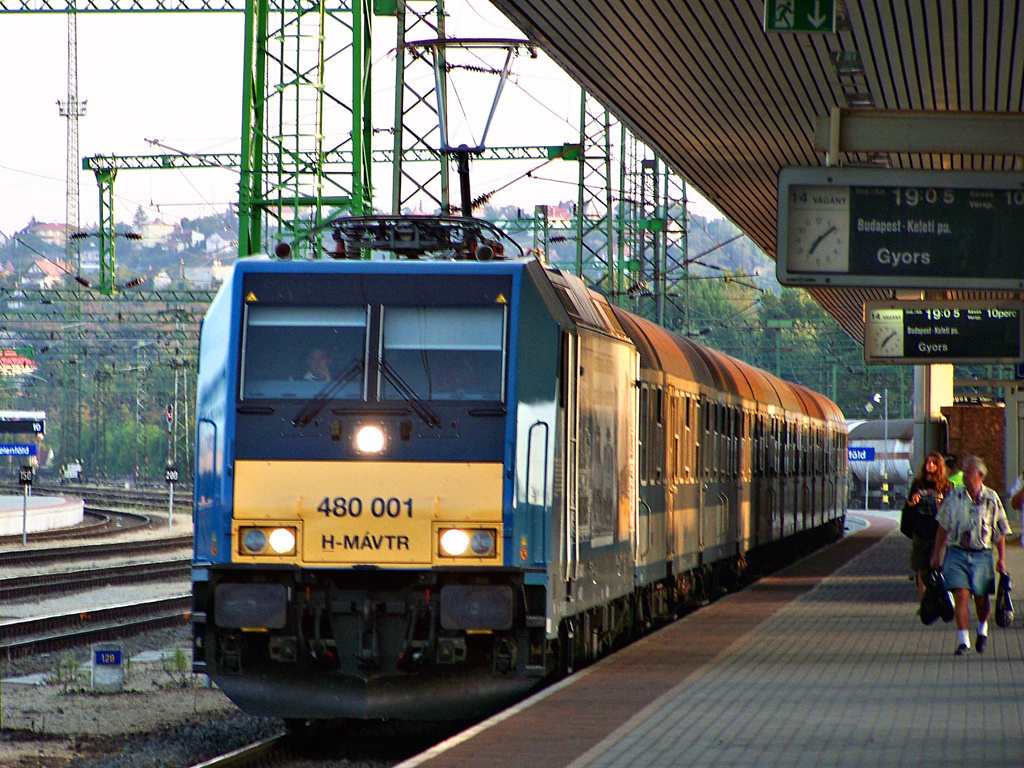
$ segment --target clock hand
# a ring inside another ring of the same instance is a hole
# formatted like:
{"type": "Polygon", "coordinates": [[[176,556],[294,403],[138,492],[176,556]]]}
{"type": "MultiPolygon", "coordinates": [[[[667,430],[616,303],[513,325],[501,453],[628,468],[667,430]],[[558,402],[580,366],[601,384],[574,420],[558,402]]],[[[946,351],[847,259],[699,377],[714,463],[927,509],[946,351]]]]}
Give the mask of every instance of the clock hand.
{"type": "Polygon", "coordinates": [[[883,339],[880,345],[883,349],[887,345],[889,341],[896,337],[897,333],[893,331],[884,339],[883,339]]]}
{"type": "Polygon", "coordinates": [[[813,254],[818,245],[829,235],[833,232],[837,231],[837,227],[833,225],[817,238],[813,243],[810,248],[808,252],[809,254],[813,254]]]}

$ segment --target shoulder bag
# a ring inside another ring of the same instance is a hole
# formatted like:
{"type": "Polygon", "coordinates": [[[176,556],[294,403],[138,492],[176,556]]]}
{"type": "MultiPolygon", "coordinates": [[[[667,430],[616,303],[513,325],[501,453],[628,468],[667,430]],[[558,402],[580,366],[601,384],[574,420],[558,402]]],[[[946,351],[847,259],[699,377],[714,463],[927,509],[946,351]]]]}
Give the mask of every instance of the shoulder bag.
{"type": "Polygon", "coordinates": [[[996,594],[995,613],[995,621],[998,627],[1004,628],[1012,626],[1014,618],[1014,612],[1011,599],[1009,594],[1012,589],[1012,582],[1007,572],[1000,572],[996,594]]]}

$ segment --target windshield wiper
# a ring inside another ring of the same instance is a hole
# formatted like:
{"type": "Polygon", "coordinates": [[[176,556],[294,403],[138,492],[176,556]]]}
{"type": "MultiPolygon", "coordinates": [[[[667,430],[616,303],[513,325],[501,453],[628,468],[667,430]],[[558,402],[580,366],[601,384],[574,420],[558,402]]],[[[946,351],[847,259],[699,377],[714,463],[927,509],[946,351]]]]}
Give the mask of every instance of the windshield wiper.
{"type": "Polygon", "coordinates": [[[387,362],[381,358],[378,362],[384,377],[410,405],[415,413],[429,426],[438,428],[442,426],[440,418],[436,412],[423,400],[417,394],[387,362]]]}
{"type": "Polygon", "coordinates": [[[345,371],[336,378],[326,383],[306,404],[297,414],[292,421],[293,426],[304,427],[308,425],[331,400],[335,399],[333,395],[363,372],[363,361],[358,358],[353,358],[352,362],[345,371]]]}

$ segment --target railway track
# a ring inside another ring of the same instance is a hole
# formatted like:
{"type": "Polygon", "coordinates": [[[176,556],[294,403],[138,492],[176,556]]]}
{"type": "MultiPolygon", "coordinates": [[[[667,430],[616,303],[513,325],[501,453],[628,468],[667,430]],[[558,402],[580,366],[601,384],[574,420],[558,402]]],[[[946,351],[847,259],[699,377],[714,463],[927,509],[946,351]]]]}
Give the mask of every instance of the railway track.
{"type": "Polygon", "coordinates": [[[297,726],[284,733],[269,737],[196,764],[189,768],[292,768],[296,766],[353,764],[370,768],[389,768],[427,750],[473,723],[467,722],[456,724],[449,722],[408,722],[380,720],[376,721],[331,721],[314,723],[307,727],[297,726]]]}
{"type": "Polygon", "coordinates": [[[94,587],[187,578],[190,572],[190,558],[176,558],[170,560],[95,567],[68,571],[41,573],[23,576],[0,578],[0,603],[32,597],[39,597],[78,591],[94,587]]]}
{"type": "Polygon", "coordinates": [[[80,560],[123,555],[129,552],[133,555],[151,554],[170,551],[191,546],[193,536],[189,534],[176,536],[151,539],[142,539],[130,541],[102,542],[93,544],[56,547],[11,550],[0,552],[0,567],[29,563],[38,564],[50,560],[66,562],[73,560],[80,560]]]}
{"type": "Polygon", "coordinates": [[[182,594],[174,596],[52,615],[7,621],[0,624],[0,654],[9,659],[64,649],[98,640],[128,637],[146,631],[185,622],[190,618],[191,594],[182,594]]]}
{"type": "MultiPolygon", "coordinates": [[[[73,483],[36,482],[32,486],[32,494],[39,496],[69,496],[82,499],[86,505],[103,508],[145,509],[166,511],[169,504],[169,492],[167,488],[143,487],[124,488],[123,486],[73,483]]],[[[175,510],[183,512],[192,509],[192,490],[190,486],[178,484],[174,492],[175,510]]],[[[0,494],[21,496],[24,488],[15,482],[0,482],[0,494]]]]}
{"type": "MultiPolygon", "coordinates": [[[[146,514],[96,507],[85,507],[83,523],[70,528],[63,528],[27,533],[28,542],[36,543],[45,541],[96,538],[114,533],[122,533],[137,528],[144,528],[152,525],[152,518],[146,514]]],[[[21,533],[0,537],[0,546],[20,546],[22,539],[21,533]]]]}
{"type": "Polygon", "coordinates": [[[261,740],[194,765],[189,768],[243,768],[258,764],[263,768],[278,768],[284,764],[277,761],[285,758],[281,754],[283,745],[288,741],[288,734],[282,733],[277,735],[261,740]]]}

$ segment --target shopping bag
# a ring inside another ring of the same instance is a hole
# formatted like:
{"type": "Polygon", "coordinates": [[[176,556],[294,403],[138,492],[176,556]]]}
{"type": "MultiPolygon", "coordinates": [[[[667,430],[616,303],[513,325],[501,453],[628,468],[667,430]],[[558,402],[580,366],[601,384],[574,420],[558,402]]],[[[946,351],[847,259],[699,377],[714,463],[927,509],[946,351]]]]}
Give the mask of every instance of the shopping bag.
{"type": "Polygon", "coordinates": [[[926,587],[921,597],[919,609],[919,616],[923,624],[928,625],[932,624],[939,617],[939,606],[934,592],[926,587]]]}
{"type": "Polygon", "coordinates": [[[1009,594],[1012,589],[1012,582],[1007,572],[1001,572],[999,576],[996,595],[995,616],[995,621],[998,627],[1004,628],[1012,626],[1014,618],[1014,612],[1011,599],[1009,594]]]}
{"type": "Polygon", "coordinates": [[[953,620],[954,614],[954,608],[952,598],[946,587],[941,570],[932,569],[924,576],[925,590],[925,595],[922,599],[921,607],[922,611],[921,617],[924,624],[931,624],[937,616],[947,623],[953,620]],[[926,604],[930,620],[926,621],[925,609],[926,604]]]}
{"type": "Polygon", "coordinates": [[[916,529],[916,510],[905,504],[902,509],[900,523],[900,530],[903,535],[912,539],[916,529]]]}

